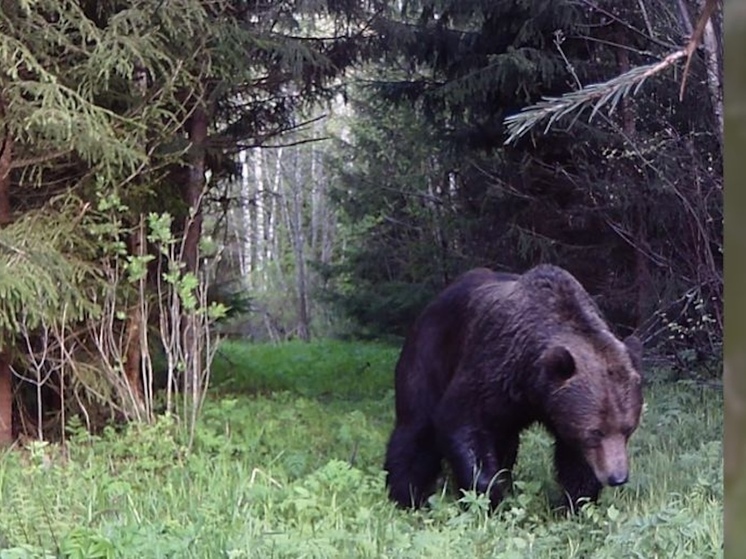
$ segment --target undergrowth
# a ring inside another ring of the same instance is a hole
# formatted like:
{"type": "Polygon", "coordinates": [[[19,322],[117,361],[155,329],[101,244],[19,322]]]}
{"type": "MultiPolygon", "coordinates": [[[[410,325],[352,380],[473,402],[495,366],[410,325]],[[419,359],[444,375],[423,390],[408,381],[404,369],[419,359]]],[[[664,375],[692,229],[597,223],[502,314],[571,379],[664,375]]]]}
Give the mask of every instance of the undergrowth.
{"type": "Polygon", "coordinates": [[[66,447],[35,442],[0,457],[0,559],[42,557],[89,558],[139,557],[260,558],[332,557],[409,558],[618,558],[722,557],[722,397],[714,388],[690,383],[655,383],[647,386],[645,411],[641,427],[631,440],[632,479],[623,489],[605,490],[600,501],[571,518],[557,514],[548,503],[554,486],[551,469],[551,439],[538,427],[525,432],[515,474],[516,492],[490,515],[484,497],[475,494],[455,495],[446,487],[431,499],[431,508],[417,512],[398,510],[386,499],[381,464],[393,418],[393,366],[398,351],[386,346],[325,341],[308,344],[250,346],[234,342],[223,344],[216,366],[213,392],[204,410],[193,450],[189,453],[175,419],[162,416],[154,425],[131,425],[122,432],[109,429],[94,438],[72,421],[66,447]]]}

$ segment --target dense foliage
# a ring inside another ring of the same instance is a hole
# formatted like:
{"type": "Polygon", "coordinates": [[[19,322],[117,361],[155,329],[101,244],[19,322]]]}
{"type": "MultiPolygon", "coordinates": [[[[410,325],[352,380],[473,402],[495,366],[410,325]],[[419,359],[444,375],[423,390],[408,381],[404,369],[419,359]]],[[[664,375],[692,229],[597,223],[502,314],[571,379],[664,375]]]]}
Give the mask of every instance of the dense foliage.
{"type": "Polygon", "coordinates": [[[705,63],[695,60],[683,101],[679,101],[680,77],[671,72],[646,81],[634,97],[620,100],[614,113],[570,115],[545,133],[542,127],[508,146],[504,119],[536,101],[605,80],[665,56],[687,40],[686,26],[668,3],[599,3],[594,6],[560,2],[440,2],[405,3],[406,10],[378,23],[387,62],[374,67],[356,91],[356,118],[336,157],[336,194],[352,239],[336,264],[333,298],[368,331],[401,333],[430,294],[470,266],[487,265],[500,270],[521,271],[540,262],[552,262],[570,269],[594,295],[611,320],[623,330],[638,330],[650,347],[657,346],[686,366],[695,360],[717,360],[722,342],[722,159],[717,114],[708,92],[705,63]]]}
{"type": "Polygon", "coordinates": [[[59,427],[59,401],[92,421],[100,409],[108,418],[153,419],[153,370],[150,347],[164,346],[168,388],[178,382],[183,389],[198,388],[209,365],[203,256],[210,256],[202,237],[203,209],[223,178],[236,174],[234,154],[248,146],[258,146],[295,125],[295,110],[328,95],[334,79],[358,58],[366,41],[352,41],[353,4],[256,3],[186,0],[165,3],[38,0],[20,3],[4,2],[0,11],[0,114],[3,126],[0,147],[0,242],[0,269],[5,270],[0,288],[0,440],[11,439],[10,392],[21,394],[13,421],[16,431],[34,428],[41,437],[46,415],[59,427]],[[321,16],[325,21],[324,37],[307,30],[321,16]]]}

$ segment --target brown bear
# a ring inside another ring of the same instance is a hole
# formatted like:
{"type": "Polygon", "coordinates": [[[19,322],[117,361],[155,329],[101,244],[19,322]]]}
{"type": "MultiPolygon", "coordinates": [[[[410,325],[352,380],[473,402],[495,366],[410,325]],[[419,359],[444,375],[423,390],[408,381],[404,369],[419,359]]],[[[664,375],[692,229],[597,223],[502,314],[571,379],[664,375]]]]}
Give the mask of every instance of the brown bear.
{"type": "Polygon", "coordinates": [[[472,270],[459,277],[425,308],[409,332],[396,367],[395,391],[396,423],[388,445],[385,467],[390,498],[401,506],[421,506],[433,491],[444,458],[450,465],[458,488],[487,493],[493,506],[500,503],[517,455],[520,431],[538,421],[555,437],[554,461],[557,477],[572,507],[582,500],[595,501],[604,485],[617,486],[628,482],[627,441],[638,425],[642,404],[640,340],[632,336],[621,342],[610,330],[590,296],[570,273],[556,266],[540,265],[521,275],[497,273],[485,268],[472,270]]]}

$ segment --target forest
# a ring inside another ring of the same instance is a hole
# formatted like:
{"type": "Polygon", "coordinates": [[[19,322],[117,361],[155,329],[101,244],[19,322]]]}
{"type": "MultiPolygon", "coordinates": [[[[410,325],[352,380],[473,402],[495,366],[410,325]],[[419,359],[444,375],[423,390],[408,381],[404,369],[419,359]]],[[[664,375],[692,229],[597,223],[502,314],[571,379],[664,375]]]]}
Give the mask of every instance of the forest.
{"type": "Polygon", "coordinates": [[[0,558],[27,557],[722,557],[723,490],[723,8],[719,0],[0,0],[0,446],[0,500],[0,558]],[[492,515],[480,494],[448,495],[448,481],[426,511],[398,511],[386,498],[381,468],[394,413],[393,371],[405,334],[426,304],[458,275],[476,266],[519,274],[542,262],[561,266],[578,278],[620,338],[633,333],[643,341],[646,391],[642,424],[632,440],[633,473],[630,484],[568,518],[552,510],[551,438],[534,428],[522,438],[515,493],[492,515]]]}

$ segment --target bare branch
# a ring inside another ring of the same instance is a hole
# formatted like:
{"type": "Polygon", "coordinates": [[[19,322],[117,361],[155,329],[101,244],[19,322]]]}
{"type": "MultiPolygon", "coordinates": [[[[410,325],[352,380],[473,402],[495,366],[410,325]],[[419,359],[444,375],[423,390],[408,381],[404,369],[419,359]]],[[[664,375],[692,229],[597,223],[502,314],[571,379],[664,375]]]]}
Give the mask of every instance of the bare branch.
{"type": "Polygon", "coordinates": [[[683,99],[684,92],[691,60],[694,52],[702,40],[707,25],[711,16],[719,6],[722,0],[705,0],[705,4],[698,20],[692,36],[685,49],[687,55],[687,59],[682,79],[680,94],[680,99],[683,99]]]}

